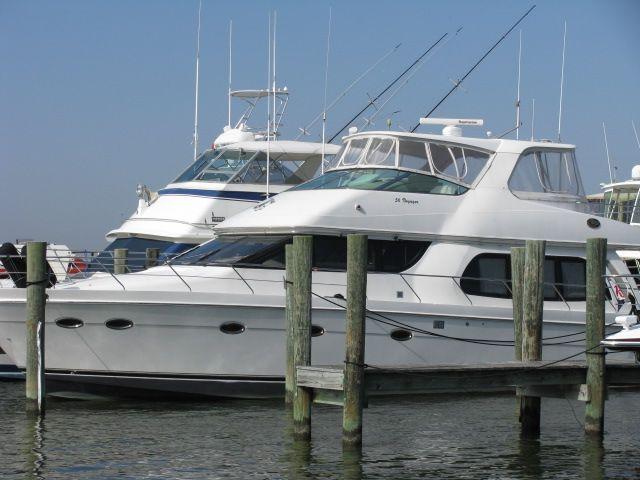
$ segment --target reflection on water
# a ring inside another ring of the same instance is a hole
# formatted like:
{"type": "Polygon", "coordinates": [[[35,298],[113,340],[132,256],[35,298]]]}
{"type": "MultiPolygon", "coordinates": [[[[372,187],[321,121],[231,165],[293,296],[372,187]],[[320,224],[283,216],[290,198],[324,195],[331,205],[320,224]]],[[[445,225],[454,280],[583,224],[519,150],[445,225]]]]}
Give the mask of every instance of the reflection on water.
{"type": "Polygon", "coordinates": [[[0,479],[48,479],[167,478],[196,479],[214,478],[363,479],[386,478],[549,478],[640,478],[640,447],[637,433],[640,429],[640,392],[611,391],[607,406],[604,445],[585,436],[579,421],[584,404],[544,398],[542,405],[542,433],[539,440],[521,440],[512,396],[437,396],[417,398],[373,399],[365,412],[363,450],[342,450],[341,409],[327,406],[314,406],[312,442],[292,441],[290,415],[279,401],[230,401],[211,403],[170,403],[50,401],[46,419],[29,418],[24,413],[23,384],[0,383],[0,423],[2,430],[0,449],[0,479]],[[579,414],[574,418],[571,407],[579,414]]]}

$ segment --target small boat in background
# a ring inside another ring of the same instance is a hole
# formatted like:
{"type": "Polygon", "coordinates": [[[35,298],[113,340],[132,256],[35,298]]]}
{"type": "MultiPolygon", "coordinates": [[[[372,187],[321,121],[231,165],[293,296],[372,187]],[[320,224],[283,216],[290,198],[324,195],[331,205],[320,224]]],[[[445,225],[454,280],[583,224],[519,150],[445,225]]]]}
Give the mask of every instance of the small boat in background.
{"type": "Polygon", "coordinates": [[[619,351],[632,351],[640,353],[640,323],[638,323],[638,315],[622,315],[615,318],[616,324],[622,326],[622,330],[606,337],[601,343],[601,344],[609,349],[619,351]]]}

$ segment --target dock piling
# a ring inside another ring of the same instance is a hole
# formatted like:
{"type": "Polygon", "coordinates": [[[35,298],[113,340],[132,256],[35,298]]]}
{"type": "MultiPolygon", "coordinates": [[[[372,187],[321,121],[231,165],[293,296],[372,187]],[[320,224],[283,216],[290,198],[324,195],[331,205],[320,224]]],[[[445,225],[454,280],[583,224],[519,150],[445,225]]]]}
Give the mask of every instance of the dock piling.
{"type": "Polygon", "coordinates": [[[160,250],[159,248],[147,248],[145,254],[145,267],[146,269],[154,267],[158,265],[160,250]]]}
{"type": "Polygon", "coordinates": [[[606,264],[607,240],[603,238],[591,238],[587,240],[586,293],[586,357],[587,369],[586,382],[588,390],[588,399],[585,409],[585,433],[602,437],[604,425],[604,407],[606,391],[605,374],[605,363],[604,348],[599,344],[604,337],[605,325],[605,288],[604,279],[606,264]]]}
{"type": "MultiPolygon", "coordinates": [[[[522,333],[522,361],[525,362],[542,360],[542,326],[543,320],[544,286],[545,240],[531,240],[526,241],[524,267],[522,333]]],[[[540,412],[541,400],[539,396],[522,396],[521,405],[521,433],[528,437],[538,437],[540,433],[540,412]]]]}
{"type": "MultiPolygon", "coordinates": [[[[309,366],[311,362],[311,293],[312,273],[311,273],[313,236],[295,236],[293,240],[293,256],[292,281],[293,299],[292,303],[293,343],[292,353],[295,366],[309,366]]],[[[297,387],[297,381],[294,392],[293,405],[294,435],[297,439],[306,440],[311,438],[311,391],[301,387],[297,387]]]]}
{"type": "Polygon", "coordinates": [[[113,250],[113,262],[114,274],[122,274],[126,273],[127,263],[128,249],[124,248],[117,248],[113,250]]]}
{"type": "MultiPolygon", "coordinates": [[[[525,252],[525,247],[512,247],[510,252],[511,264],[511,283],[513,312],[514,334],[514,356],[516,361],[522,361],[522,339],[523,317],[523,300],[524,278],[525,252]]],[[[519,420],[522,408],[522,397],[516,391],[516,409],[519,420]]]]}
{"type": "Polygon", "coordinates": [[[45,408],[45,319],[46,287],[49,282],[46,265],[46,242],[27,242],[27,276],[26,299],[26,339],[27,347],[26,370],[26,408],[28,412],[44,414],[45,408]]]}
{"type": "Polygon", "coordinates": [[[293,355],[293,344],[294,340],[293,323],[293,290],[292,286],[293,278],[293,246],[288,243],[285,247],[285,318],[286,346],[285,392],[285,403],[288,407],[292,405],[295,391],[295,361],[293,355]]]}
{"type": "Polygon", "coordinates": [[[365,326],[367,271],[367,235],[352,234],[347,236],[347,300],[345,348],[343,429],[343,445],[350,446],[359,446],[362,442],[362,422],[364,397],[365,326]]]}

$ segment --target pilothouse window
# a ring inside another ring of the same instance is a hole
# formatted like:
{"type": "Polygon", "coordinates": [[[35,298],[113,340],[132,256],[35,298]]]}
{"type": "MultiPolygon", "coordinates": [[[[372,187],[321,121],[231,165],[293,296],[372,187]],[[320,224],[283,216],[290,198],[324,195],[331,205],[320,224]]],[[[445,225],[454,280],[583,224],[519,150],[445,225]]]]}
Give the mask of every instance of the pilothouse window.
{"type": "MultiPolygon", "coordinates": [[[[285,265],[284,245],[292,242],[292,236],[223,236],[202,245],[174,259],[172,263],[183,265],[224,265],[237,267],[268,268],[284,269],[285,265]]],[[[428,242],[401,240],[377,240],[369,239],[368,244],[368,254],[367,267],[369,271],[398,273],[406,270],[415,264],[423,255],[428,247],[428,242]]],[[[312,265],[315,270],[346,271],[347,258],[346,237],[314,236],[312,265]]]]}
{"type": "Polygon", "coordinates": [[[533,150],[527,152],[519,158],[509,181],[509,188],[517,196],[524,198],[535,197],[541,194],[547,195],[552,194],[558,195],[584,197],[584,192],[576,163],[575,154],[571,151],[543,150],[533,150]]]}
{"type": "Polygon", "coordinates": [[[447,178],[455,182],[471,186],[477,179],[490,159],[490,153],[466,147],[410,139],[375,136],[350,139],[337,156],[340,160],[330,168],[365,168],[373,166],[380,166],[392,168],[414,170],[424,174],[447,178]]]}

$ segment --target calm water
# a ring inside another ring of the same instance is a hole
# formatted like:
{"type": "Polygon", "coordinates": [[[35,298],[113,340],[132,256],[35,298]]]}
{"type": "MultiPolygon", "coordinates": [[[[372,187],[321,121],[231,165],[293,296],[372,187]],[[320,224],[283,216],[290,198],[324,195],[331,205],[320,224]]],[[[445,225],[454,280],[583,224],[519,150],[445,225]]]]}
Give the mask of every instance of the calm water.
{"type": "Polygon", "coordinates": [[[130,478],[135,479],[298,478],[456,478],[508,479],[523,478],[640,478],[640,392],[613,391],[607,404],[606,433],[603,448],[585,439],[581,425],[585,405],[576,401],[544,399],[541,441],[520,441],[515,417],[515,400],[509,395],[415,397],[399,399],[373,399],[365,413],[365,430],[362,456],[341,452],[341,410],[336,407],[315,407],[313,419],[313,439],[310,445],[292,442],[288,417],[281,402],[231,401],[212,403],[173,403],[50,401],[46,417],[41,423],[25,416],[22,383],[0,383],[0,479],[91,479],[130,478]]]}

